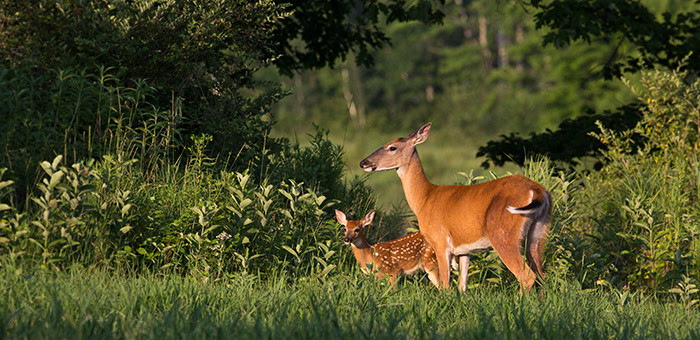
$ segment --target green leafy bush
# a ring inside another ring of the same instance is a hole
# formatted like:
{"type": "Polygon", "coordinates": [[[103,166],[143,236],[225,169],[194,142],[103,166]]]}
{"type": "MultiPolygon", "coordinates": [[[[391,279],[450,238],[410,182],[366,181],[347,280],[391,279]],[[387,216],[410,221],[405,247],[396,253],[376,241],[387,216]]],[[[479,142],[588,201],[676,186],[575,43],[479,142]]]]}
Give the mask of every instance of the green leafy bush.
{"type": "Polygon", "coordinates": [[[697,281],[700,264],[696,255],[700,249],[697,236],[700,213],[700,197],[698,189],[700,182],[700,165],[698,161],[700,121],[700,82],[687,76],[682,70],[645,72],[641,83],[643,89],[634,91],[647,105],[642,118],[636,127],[622,133],[614,133],[602,126],[596,137],[609,148],[604,152],[605,164],[601,172],[587,176],[577,198],[576,214],[580,217],[574,225],[590,266],[589,281],[608,282],[616,286],[630,286],[647,291],[670,289],[687,276],[697,281]]]}
{"type": "MultiPolygon", "coordinates": [[[[142,171],[138,162],[108,155],[101,160],[76,163],[70,166],[63,165],[63,157],[59,155],[51,162],[41,162],[44,176],[37,185],[38,193],[30,196],[31,203],[21,209],[14,209],[10,203],[1,205],[0,254],[47,267],[60,269],[74,264],[112,268],[149,269],[214,279],[218,279],[239,271],[247,272],[283,270],[296,274],[326,276],[338,265],[349,261],[350,253],[342,242],[337,226],[330,221],[329,208],[337,204],[338,200],[330,200],[318,192],[331,190],[318,183],[312,188],[293,179],[274,180],[270,177],[257,178],[248,171],[238,172],[218,171],[215,160],[207,158],[204,152],[211,137],[204,135],[193,139],[189,158],[185,166],[175,164],[158,168],[155,175],[142,171]]],[[[335,156],[324,154],[332,149],[317,149],[318,143],[306,148],[295,148],[298,152],[316,154],[323,159],[335,156]]],[[[2,181],[2,197],[6,197],[12,187],[12,181],[2,181]]],[[[347,197],[348,202],[368,202],[367,197],[347,197]]],[[[343,185],[339,177],[330,179],[330,183],[343,185]]],[[[365,187],[353,189],[363,194],[369,190],[365,187]]],[[[324,146],[327,141],[316,140],[324,146]]]]}

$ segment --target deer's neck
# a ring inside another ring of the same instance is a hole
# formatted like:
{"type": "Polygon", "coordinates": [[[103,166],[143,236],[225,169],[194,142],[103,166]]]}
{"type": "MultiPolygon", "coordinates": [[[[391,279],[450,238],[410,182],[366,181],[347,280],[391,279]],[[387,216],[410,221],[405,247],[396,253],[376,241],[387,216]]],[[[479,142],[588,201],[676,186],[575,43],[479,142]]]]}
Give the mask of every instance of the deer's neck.
{"type": "Polygon", "coordinates": [[[430,192],[435,186],[427,180],[420,159],[416,150],[414,150],[408,163],[397,171],[401,180],[407,202],[412,211],[418,216],[430,192]]]}
{"type": "Polygon", "coordinates": [[[374,261],[374,249],[362,233],[351,245],[352,247],[353,253],[357,261],[363,266],[374,261]]]}

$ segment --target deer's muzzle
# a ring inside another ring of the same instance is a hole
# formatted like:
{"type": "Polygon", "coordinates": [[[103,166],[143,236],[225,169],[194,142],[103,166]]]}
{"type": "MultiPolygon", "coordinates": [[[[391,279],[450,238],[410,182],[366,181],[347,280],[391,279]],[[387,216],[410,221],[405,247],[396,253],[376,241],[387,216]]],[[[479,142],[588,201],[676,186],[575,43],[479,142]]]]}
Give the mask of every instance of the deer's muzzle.
{"type": "Polygon", "coordinates": [[[360,166],[363,170],[368,171],[375,171],[377,167],[375,164],[366,158],[360,162],[360,166]]]}

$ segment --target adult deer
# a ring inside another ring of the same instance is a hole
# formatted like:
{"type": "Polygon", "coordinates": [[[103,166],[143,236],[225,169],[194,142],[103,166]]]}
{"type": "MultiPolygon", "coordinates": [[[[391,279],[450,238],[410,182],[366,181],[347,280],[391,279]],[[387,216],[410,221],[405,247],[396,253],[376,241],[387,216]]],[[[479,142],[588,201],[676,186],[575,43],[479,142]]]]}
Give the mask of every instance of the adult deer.
{"type": "Polygon", "coordinates": [[[439,288],[437,259],[434,250],[425,240],[420,232],[415,232],[392,241],[382,242],[374,244],[368,243],[363,228],[371,223],[376,211],[372,211],[360,220],[347,220],[346,216],[341,210],[335,210],[337,220],[345,229],[344,243],[352,245],[353,254],[364,272],[368,272],[368,265],[373,263],[373,269],[377,271],[376,276],[381,277],[388,274],[390,284],[393,284],[397,277],[402,274],[410,275],[420,269],[426,272],[430,280],[435,286],[439,288]]]}
{"type": "Polygon", "coordinates": [[[449,262],[458,256],[460,270],[459,289],[465,292],[470,253],[492,247],[507,267],[520,282],[521,289],[529,290],[535,282],[535,275],[542,277],[542,255],[551,213],[549,193],[539,184],[518,174],[475,185],[434,185],[427,180],[415,146],[424,142],[429,134],[431,123],[427,123],[406,137],[392,140],[360,162],[360,167],[369,172],[396,169],[402,183],[407,202],[417,217],[420,231],[436,252],[441,286],[446,289],[449,285],[449,262]],[[524,242],[526,246],[525,252],[529,266],[522,259],[521,246],[524,242]]]}

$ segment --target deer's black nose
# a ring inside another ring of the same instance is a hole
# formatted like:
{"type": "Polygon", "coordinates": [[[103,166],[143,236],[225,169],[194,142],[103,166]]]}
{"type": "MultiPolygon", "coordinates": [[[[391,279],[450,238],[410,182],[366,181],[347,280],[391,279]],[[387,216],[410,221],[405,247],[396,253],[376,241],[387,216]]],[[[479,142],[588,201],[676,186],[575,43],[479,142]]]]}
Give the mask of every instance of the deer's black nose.
{"type": "Polygon", "coordinates": [[[344,240],[345,243],[349,243],[353,240],[349,237],[345,237],[344,240]]]}
{"type": "Polygon", "coordinates": [[[371,167],[372,165],[372,163],[367,159],[365,159],[360,162],[360,167],[364,169],[364,168],[371,167]]]}

